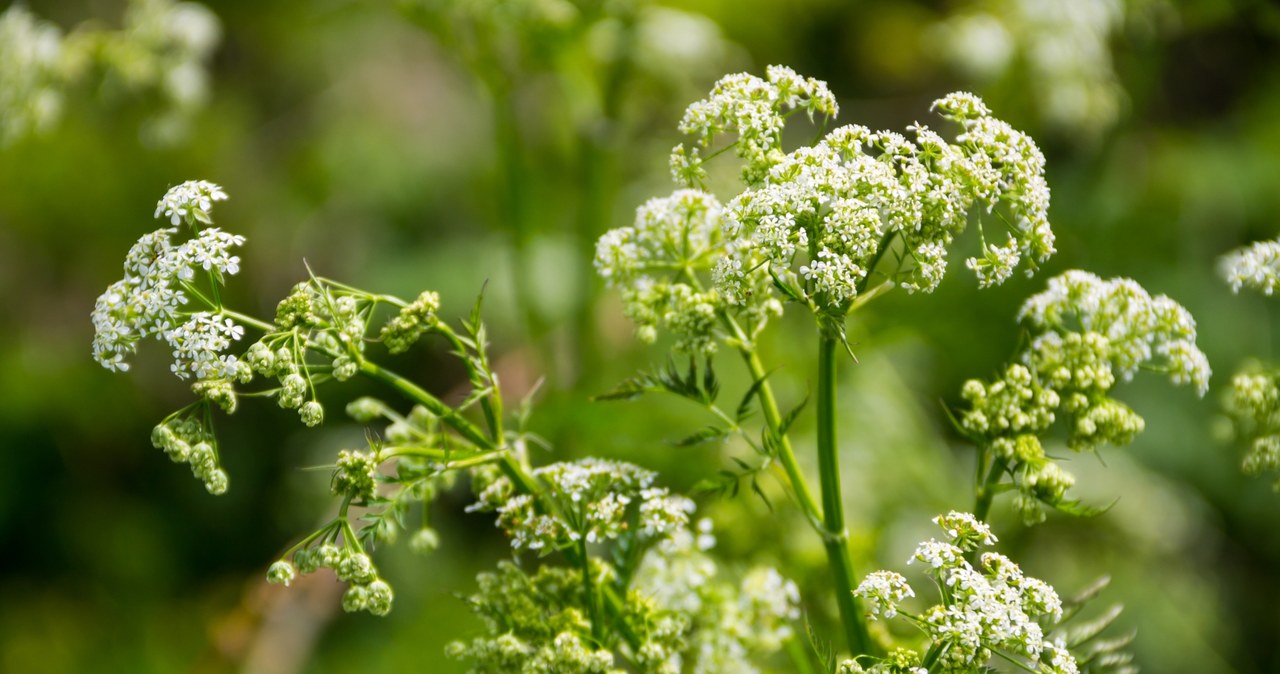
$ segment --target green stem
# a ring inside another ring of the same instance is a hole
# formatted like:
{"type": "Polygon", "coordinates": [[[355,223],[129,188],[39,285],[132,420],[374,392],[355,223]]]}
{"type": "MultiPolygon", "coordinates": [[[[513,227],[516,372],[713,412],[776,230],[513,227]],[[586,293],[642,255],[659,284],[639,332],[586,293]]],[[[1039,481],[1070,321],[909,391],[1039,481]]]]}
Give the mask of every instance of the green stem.
{"type": "Polygon", "coordinates": [[[1008,460],[1002,457],[993,460],[990,471],[977,490],[975,497],[974,516],[978,519],[985,522],[989,513],[999,482],[1008,466],[1008,460]]]}
{"type": "Polygon", "coordinates": [[[854,655],[869,653],[872,644],[866,627],[864,615],[854,594],[855,580],[844,517],[835,415],[837,358],[839,338],[828,330],[823,330],[820,335],[817,403],[818,433],[818,459],[824,518],[824,539],[836,591],[836,598],[850,651],[854,655]]]}
{"type": "Polygon", "coordinates": [[[820,528],[823,517],[821,509],[812,494],[797,461],[789,437],[784,433],[776,433],[782,427],[782,417],[770,384],[765,380],[768,375],[758,354],[746,345],[749,341],[745,333],[733,318],[722,314],[723,320],[739,343],[743,345],[739,350],[754,381],[763,381],[756,393],[769,428],[778,436],[779,443],[778,458],[787,476],[800,508],[815,528],[820,528]]]}
{"type": "Polygon", "coordinates": [[[588,611],[588,616],[591,623],[591,634],[597,644],[602,643],[602,631],[603,625],[601,620],[599,603],[590,566],[590,558],[585,537],[579,539],[578,562],[583,578],[583,584],[588,611]]]}
{"type": "Polygon", "coordinates": [[[935,664],[942,654],[944,649],[941,643],[935,641],[931,646],[921,663],[921,667],[926,670],[929,670],[935,664]]]}
{"type": "Polygon", "coordinates": [[[265,322],[255,318],[223,307],[218,310],[219,313],[227,317],[256,328],[265,333],[277,332],[276,326],[270,323],[265,322]]]}
{"type": "Polygon", "coordinates": [[[448,425],[481,450],[491,450],[499,447],[491,440],[480,429],[437,398],[404,377],[385,369],[370,361],[360,360],[360,371],[391,386],[421,405],[448,425]]]}

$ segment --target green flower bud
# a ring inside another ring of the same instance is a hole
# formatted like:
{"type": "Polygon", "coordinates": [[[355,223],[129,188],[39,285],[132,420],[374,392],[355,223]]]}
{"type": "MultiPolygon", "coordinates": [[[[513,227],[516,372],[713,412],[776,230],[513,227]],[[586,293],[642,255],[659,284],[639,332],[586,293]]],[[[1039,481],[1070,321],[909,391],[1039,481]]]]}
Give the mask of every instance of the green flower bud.
{"type": "Polygon", "coordinates": [[[370,582],[376,578],[376,572],[372,562],[368,555],[346,550],[335,570],[340,581],[364,584],[370,582]]]}
{"type": "Polygon", "coordinates": [[[365,609],[368,605],[369,598],[367,589],[362,585],[351,585],[344,594],[342,600],[342,606],[345,612],[356,612],[365,609]]]}
{"type": "Polygon", "coordinates": [[[306,426],[311,427],[319,425],[323,420],[323,408],[319,402],[313,400],[307,402],[301,406],[299,413],[302,421],[306,426]]]}
{"type": "Polygon", "coordinates": [[[229,489],[229,481],[227,473],[221,469],[215,469],[205,478],[205,487],[209,493],[216,496],[224,494],[229,489]]]}
{"type": "Polygon", "coordinates": [[[296,574],[294,567],[288,561],[280,560],[274,563],[269,567],[267,575],[267,581],[272,584],[278,584],[288,587],[295,578],[296,574]]]}
{"type": "Polygon", "coordinates": [[[339,381],[347,381],[358,373],[358,366],[356,362],[347,356],[340,356],[333,361],[332,368],[333,377],[339,381]]]}
{"type": "Polygon", "coordinates": [[[391,587],[384,580],[377,579],[368,584],[367,589],[367,594],[366,609],[372,614],[376,616],[386,616],[391,610],[394,597],[391,587]]]}

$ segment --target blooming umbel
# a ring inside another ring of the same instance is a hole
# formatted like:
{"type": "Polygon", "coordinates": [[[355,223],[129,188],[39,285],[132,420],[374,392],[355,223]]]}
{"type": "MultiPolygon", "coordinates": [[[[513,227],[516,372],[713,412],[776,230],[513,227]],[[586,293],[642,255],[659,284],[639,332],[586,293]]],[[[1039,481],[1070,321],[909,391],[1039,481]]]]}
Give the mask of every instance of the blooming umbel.
{"type": "Polygon", "coordinates": [[[557,463],[534,470],[533,476],[549,485],[556,508],[548,513],[531,495],[516,493],[514,485],[505,477],[497,479],[480,493],[478,501],[467,510],[498,513],[497,525],[505,530],[516,550],[525,549],[550,551],[584,543],[597,543],[616,539],[628,530],[650,540],[665,538],[673,531],[687,525],[694,503],[685,497],[672,495],[665,489],[651,486],[657,475],[631,464],[590,458],[570,463],[557,463]]]}
{"type": "MultiPolygon", "coordinates": [[[[128,251],[124,266],[125,275],[98,298],[92,316],[95,332],[93,347],[95,359],[107,369],[122,371],[129,369],[126,357],[136,352],[138,342],[150,336],[166,342],[173,351],[174,362],[171,369],[180,379],[195,375],[198,380],[229,379],[244,376],[247,371],[234,356],[222,353],[243,335],[243,328],[217,310],[221,308],[204,300],[211,311],[185,311],[192,297],[204,299],[196,280],[207,275],[211,283],[224,284],[226,276],[238,273],[240,259],[230,251],[244,243],[244,238],[212,227],[196,231],[195,237],[175,245],[176,228],[160,229],[145,235],[128,251]]],[[[210,212],[213,201],[227,199],[220,187],[203,181],[191,181],[170,190],[161,201],[156,216],[170,216],[174,225],[185,220],[189,225],[212,224],[210,212]]]]}
{"type": "Polygon", "coordinates": [[[1079,668],[1063,642],[1046,637],[1044,625],[1061,621],[1064,607],[1055,590],[1045,582],[1024,575],[1018,565],[999,553],[983,552],[975,568],[964,554],[996,542],[986,525],[970,514],[954,512],[934,519],[946,535],[944,540],[931,539],[921,543],[908,563],[923,562],[927,574],[942,588],[941,603],[917,614],[903,609],[902,602],[916,594],[903,576],[883,570],[870,574],[854,592],[868,602],[873,617],[892,618],[900,614],[925,632],[934,644],[930,652],[938,654],[937,666],[942,671],[979,671],[998,654],[1031,670],[1055,674],[1074,674],[1079,668]]]}
{"type": "Polygon", "coordinates": [[[764,80],[747,74],[729,75],[717,83],[709,98],[690,105],[679,127],[696,138],[700,148],[709,148],[724,134],[734,135],[730,145],[744,161],[742,179],[746,189],[724,204],[702,190],[707,172],[699,148],[676,147],[672,156],[673,177],[686,187],[665,198],[652,199],[638,210],[635,225],[606,232],[597,245],[596,268],[609,284],[622,291],[626,311],[644,341],[652,341],[661,327],[677,336],[677,350],[708,351],[714,347],[715,330],[728,316],[746,322],[741,334],[725,333],[734,343],[753,338],[770,315],[781,313],[781,301],[798,301],[824,316],[842,318],[874,283],[896,282],[911,291],[932,292],[945,274],[949,245],[969,224],[971,210],[982,212],[1008,236],[988,243],[985,230],[981,256],[966,261],[984,287],[1003,283],[1024,260],[1031,270],[1054,253],[1054,236],[1048,220],[1049,191],[1044,176],[1044,157],[1030,138],[994,117],[978,97],[957,92],[935,102],[933,109],[958,130],[952,141],[921,125],[911,127],[913,138],[854,125],[837,128],[815,143],[787,153],[782,146],[782,130],[790,113],[800,109],[826,120],[836,116],[837,104],[825,84],[773,65],[764,80]]]}
{"type": "Polygon", "coordinates": [[[1124,447],[1144,428],[1144,420],[1127,405],[1109,396],[1117,381],[1130,379],[1140,370],[1165,373],[1174,384],[1192,384],[1202,396],[1207,389],[1211,366],[1196,344],[1196,325],[1188,310],[1166,296],[1152,296],[1132,279],[1105,280],[1084,271],[1070,271],[1048,281],[1048,289],[1028,299],[1018,315],[1031,332],[1032,341],[1020,358],[993,381],[969,380],[961,391],[967,406],[958,416],[959,428],[977,443],[984,462],[990,459],[990,479],[997,480],[1008,471],[1019,491],[1018,504],[1028,522],[1043,519],[1040,503],[1070,511],[1076,506],[1063,498],[1075,479],[1046,455],[1041,440],[1058,418],[1066,420],[1067,445],[1076,451],[1091,450],[1105,444],[1124,447]]]}

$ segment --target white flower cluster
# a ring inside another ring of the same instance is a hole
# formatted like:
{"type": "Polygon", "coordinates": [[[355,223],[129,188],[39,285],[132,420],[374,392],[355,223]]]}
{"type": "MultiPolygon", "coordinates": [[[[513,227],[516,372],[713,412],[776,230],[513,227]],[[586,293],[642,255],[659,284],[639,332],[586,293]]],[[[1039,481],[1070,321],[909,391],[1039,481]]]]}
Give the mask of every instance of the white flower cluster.
{"type": "Polygon", "coordinates": [[[903,612],[899,603],[915,594],[902,576],[891,572],[878,572],[868,577],[854,592],[872,607],[873,615],[889,618],[902,613],[924,630],[943,653],[938,664],[942,671],[974,671],[982,668],[998,653],[1032,670],[1055,674],[1074,674],[1079,670],[1073,657],[1062,644],[1046,637],[1042,622],[1055,623],[1062,619],[1062,603],[1054,589],[1039,579],[1024,576],[1017,564],[995,552],[984,553],[976,570],[965,558],[964,553],[995,542],[988,527],[968,513],[953,513],[934,519],[947,535],[946,540],[931,539],[922,543],[908,562],[921,561],[942,590],[943,602],[917,616],[903,612]]]}
{"type": "Polygon", "coordinates": [[[1193,384],[1201,396],[1206,392],[1211,371],[1207,358],[1196,346],[1196,324],[1190,313],[1178,303],[1164,295],[1153,297],[1135,281],[1123,278],[1104,280],[1091,273],[1073,270],[1051,279],[1046,290],[1027,300],[1018,317],[1040,334],[1025,359],[1032,368],[1056,383],[1055,388],[1085,392],[1108,389],[1115,374],[1127,382],[1140,368],[1162,370],[1177,384],[1193,384]]]}
{"type": "MultiPolygon", "coordinates": [[[[719,133],[737,133],[736,150],[747,162],[743,178],[748,188],[723,206],[709,194],[687,188],[641,206],[634,226],[610,231],[597,244],[596,268],[610,286],[622,289],[627,315],[637,323],[640,338],[652,342],[661,327],[674,333],[682,350],[710,351],[717,314],[729,311],[746,317],[749,339],[781,308],[781,299],[802,301],[818,312],[843,316],[876,272],[912,291],[932,292],[946,273],[948,247],[967,226],[971,209],[980,205],[1006,235],[1003,244],[982,246],[983,255],[967,262],[983,287],[1003,283],[1024,260],[1032,270],[1055,252],[1043,155],[1030,138],[994,117],[978,97],[960,91],[934,102],[934,110],[960,128],[953,143],[922,125],[911,127],[915,138],[854,125],[839,127],[814,144],[786,153],[780,145],[786,109],[802,108],[831,117],[838,109],[826,85],[775,65],[764,79],[742,74],[722,78],[708,99],[691,104],[680,126],[707,147],[719,133]],[[893,271],[877,267],[883,260],[905,260],[893,271]]],[[[701,185],[705,171],[698,153],[679,145],[672,154],[673,175],[688,187],[701,185]]]]}
{"type": "Polygon", "coordinates": [[[1245,285],[1270,297],[1280,285],[1280,239],[1255,243],[1249,246],[1235,251],[1223,257],[1220,265],[1221,273],[1230,285],[1233,291],[1238,293],[1245,285]]]}
{"type": "Polygon", "coordinates": [[[891,652],[883,660],[864,668],[862,664],[854,659],[847,659],[840,662],[836,667],[835,674],[929,674],[929,670],[921,665],[921,658],[919,654],[909,649],[898,648],[891,652]]]}
{"type": "Polygon", "coordinates": [[[581,571],[543,565],[536,573],[528,574],[513,562],[500,562],[496,572],[478,575],[479,591],[467,599],[468,603],[486,624],[487,634],[467,642],[452,642],[445,652],[451,657],[473,661],[471,672],[557,674],[564,672],[575,674],[620,674],[624,671],[616,666],[614,653],[593,643],[590,637],[590,626],[579,591],[582,585],[581,571]]]}
{"type": "MultiPolygon", "coordinates": [[[[717,82],[708,98],[695,102],[688,107],[679,125],[680,132],[697,137],[702,148],[708,148],[717,136],[726,133],[736,133],[735,151],[747,162],[742,175],[749,184],[754,183],[781,155],[781,137],[787,110],[805,109],[812,120],[815,113],[831,119],[838,113],[838,104],[825,82],[800,76],[790,68],[775,65],[768,67],[765,80],[747,73],[730,74],[717,82]]],[[[682,145],[675,148],[672,164],[676,176],[696,174],[700,169],[701,161],[697,149],[687,153],[682,145]]]]}
{"type": "Polygon", "coordinates": [[[485,487],[468,511],[498,512],[497,525],[505,530],[516,550],[555,550],[586,543],[599,543],[615,539],[627,531],[635,531],[648,540],[660,540],[687,526],[695,505],[687,498],[670,494],[667,489],[653,487],[654,473],[630,464],[593,458],[553,464],[534,470],[533,476],[548,486],[547,496],[557,504],[551,513],[540,507],[532,494],[517,494],[509,478],[502,477],[485,487]]]}
{"type": "Polygon", "coordinates": [[[778,651],[792,635],[792,622],[799,617],[797,586],[770,568],[751,569],[736,585],[723,579],[719,568],[707,552],[715,543],[709,519],[692,524],[693,502],[651,485],[656,475],[635,466],[595,458],[568,463],[557,463],[532,472],[543,488],[537,507],[526,495],[516,493],[508,478],[500,477],[483,487],[474,510],[498,512],[498,524],[506,529],[516,550],[551,551],[569,549],[594,553],[584,544],[614,542],[611,549],[569,568],[545,564],[533,571],[502,562],[496,573],[480,575],[480,591],[468,601],[488,626],[488,635],[449,646],[450,656],[471,660],[474,672],[537,672],[635,671],[659,673],[758,672],[753,659],[778,651]],[[594,588],[610,587],[622,600],[621,605],[603,612],[589,607],[590,594],[584,591],[583,572],[589,572],[594,588]],[[616,632],[613,621],[624,621],[631,636],[607,649],[592,637],[594,620],[608,621],[604,633],[616,632]]]}
{"type": "Polygon", "coordinates": [[[38,19],[21,2],[10,6],[0,16],[0,147],[29,134],[47,131],[59,117],[63,101],[62,87],[63,71],[61,64],[63,49],[61,33],[55,25],[38,19]]]}
{"type": "MultiPolygon", "coordinates": [[[[249,369],[234,356],[221,353],[243,336],[243,328],[230,319],[213,312],[183,312],[182,307],[188,303],[191,285],[199,271],[208,272],[219,283],[239,271],[239,257],[231,254],[231,248],[244,244],[244,237],[209,228],[200,230],[196,237],[175,246],[171,238],[178,230],[169,227],[146,234],[130,249],[124,264],[125,277],[112,284],[97,300],[92,316],[95,332],[93,350],[95,359],[107,369],[121,371],[129,369],[126,357],[136,352],[138,342],[150,336],[163,340],[172,348],[174,360],[171,370],[181,379],[195,375],[198,380],[245,378],[251,376],[249,369]]],[[[204,204],[199,220],[208,224],[208,204],[204,204]]],[[[199,203],[182,202],[191,214],[199,203]]],[[[207,192],[225,195],[215,186],[210,185],[207,192]]]]}
{"type": "MultiPolygon", "coordinates": [[[[697,274],[710,269],[720,251],[720,235],[723,208],[713,195],[695,190],[679,190],[668,197],[652,199],[639,208],[633,226],[610,230],[598,240],[595,258],[596,269],[610,287],[622,290],[625,314],[637,325],[637,334],[642,341],[653,342],[661,327],[677,337],[676,349],[693,352],[709,352],[715,348],[714,335],[718,312],[724,308],[724,302],[719,293],[702,290],[697,274]]],[[[780,312],[780,306],[767,306],[766,311],[780,312]]]]}
{"type": "Polygon", "coordinates": [[[170,189],[158,203],[154,217],[158,218],[163,216],[170,218],[171,223],[176,226],[185,221],[189,225],[194,226],[196,222],[211,224],[210,213],[214,202],[228,199],[227,195],[218,185],[202,180],[194,180],[185,182],[170,189]]]}
{"type": "Polygon", "coordinates": [[[1047,218],[1049,191],[1043,176],[1044,158],[1032,140],[991,115],[980,98],[959,92],[934,102],[934,109],[963,129],[953,145],[926,127],[914,126],[915,141],[893,132],[877,132],[855,125],[838,128],[814,145],[777,157],[760,184],[739,195],[728,204],[723,228],[728,255],[717,264],[716,288],[732,302],[742,303],[747,274],[768,274],[790,280],[807,299],[837,313],[855,298],[879,259],[888,252],[889,237],[899,237],[912,262],[901,284],[909,290],[933,291],[945,273],[948,244],[966,227],[971,206],[981,202],[989,213],[1003,205],[999,217],[1012,222],[1006,243],[999,247],[984,246],[984,256],[967,262],[984,287],[1005,281],[1025,256],[1034,266],[1054,253],[1054,237],[1047,218]]]}
{"type": "Polygon", "coordinates": [[[800,617],[798,587],[771,567],[758,567],[747,572],[736,586],[719,578],[720,570],[707,551],[713,544],[708,519],[698,522],[698,534],[685,528],[661,543],[647,555],[636,574],[631,594],[663,610],[678,612],[688,624],[684,648],[656,646],[643,654],[644,671],[673,672],[689,671],[704,674],[731,672],[753,673],[760,671],[752,662],[758,656],[778,651],[793,634],[791,623],[800,617]]]}

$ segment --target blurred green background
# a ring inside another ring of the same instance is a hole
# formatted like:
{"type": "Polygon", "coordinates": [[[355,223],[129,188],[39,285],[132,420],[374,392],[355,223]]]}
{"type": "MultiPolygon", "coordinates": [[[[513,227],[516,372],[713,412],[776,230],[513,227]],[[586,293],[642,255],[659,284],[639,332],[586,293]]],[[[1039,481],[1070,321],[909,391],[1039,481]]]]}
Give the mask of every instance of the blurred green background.
{"type": "MultiPolygon", "coordinates": [[[[403,297],[439,289],[446,315],[462,315],[487,279],[493,344],[512,398],[547,376],[533,427],[557,446],[537,462],[592,454],[625,458],[661,471],[666,484],[684,490],[747,451],[740,446],[675,448],[667,442],[708,422],[676,399],[594,404],[587,399],[664,355],[634,341],[614,299],[590,275],[594,237],[629,220],[635,205],[670,190],[666,161],[680,113],[722,74],[780,63],[827,81],[841,102],[840,121],[898,130],[927,118],[929,101],[953,89],[972,89],[1046,150],[1059,252],[1040,275],[981,293],[961,268],[933,296],[892,295],[859,313],[849,328],[861,363],[845,365],[841,405],[847,501],[862,570],[900,568],[935,512],[968,507],[972,454],[948,427],[943,412],[967,377],[991,375],[1015,350],[1017,307],[1053,273],[1073,267],[1132,278],[1185,304],[1197,318],[1216,376],[1208,397],[1139,378],[1119,394],[1148,420],[1133,447],[1072,458],[1082,498],[1116,507],[1095,521],[1055,518],[1028,531],[1007,508],[995,515],[1006,553],[1066,593],[1105,573],[1117,580],[1102,599],[1128,606],[1120,625],[1137,631],[1137,660],[1146,672],[1280,672],[1280,505],[1267,480],[1245,479],[1218,408],[1224,382],[1245,357],[1273,358],[1277,313],[1265,297],[1233,295],[1215,273],[1216,257],[1245,242],[1277,235],[1280,218],[1280,8],[1267,0],[923,0],[647,3],[612,0],[208,2],[222,30],[207,67],[207,96],[187,100],[175,119],[172,90],[118,76],[119,63],[83,66],[43,131],[12,135],[0,150],[0,672],[223,672],[463,671],[442,656],[444,644],[478,627],[458,598],[505,550],[487,517],[462,514],[466,492],[447,496],[434,512],[445,544],[426,558],[392,547],[378,557],[399,596],[390,618],[343,614],[328,578],[286,591],[261,584],[266,565],[329,509],[326,471],[303,471],[362,441],[362,430],[336,412],[370,386],[329,387],[327,424],[313,432],[270,404],[246,404],[218,427],[233,488],[216,499],[148,443],[149,427],[190,397],[151,347],[127,375],[111,374],[91,361],[89,312],[136,237],[155,228],[152,206],[170,185],[196,177],[218,182],[232,197],[214,213],[219,226],[247,237],[241,274],[228,285],[232,304],[266,314],[306,270],[403,297]]],[[[801,581],[819,621],[824,610],[822,547],[782,503],[777,514],[747,496],[702,505],[715,518],[727,566],[775,562],[801,581]]],[[[799,315],[772,331],[767,358],[785,406],[803,399],[813,370],[812,327],[799,315]]],[[[32,0],[25,7],[71,37],[107,31],[129,42],[125,0],[32,0]]],[[[446,393],[465,383],[440,344],[395,361],[430,389],[446,393]]],[[[0,73],[0,114],[14,116],[17,75],[0,73]]],[[[745,384],[738,360],[722,355],[717,365],[731,392],[745,384]]],[[[812,444],[807,414],[797,426],[800,451],[812,444]]]]}

